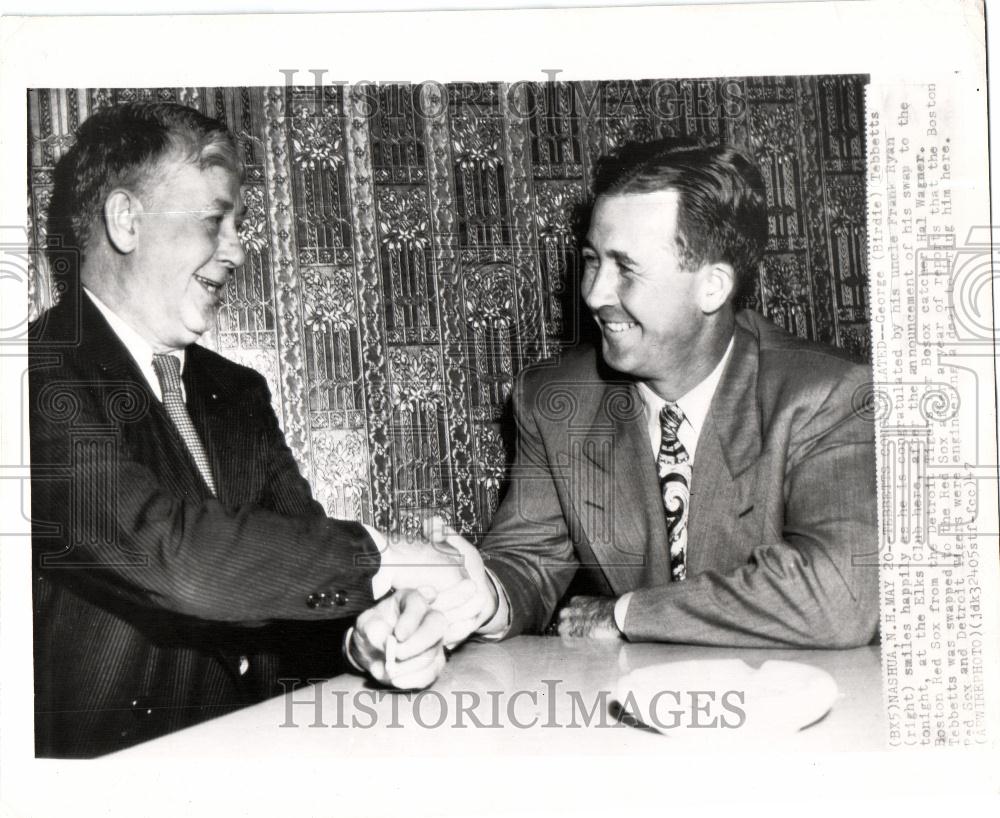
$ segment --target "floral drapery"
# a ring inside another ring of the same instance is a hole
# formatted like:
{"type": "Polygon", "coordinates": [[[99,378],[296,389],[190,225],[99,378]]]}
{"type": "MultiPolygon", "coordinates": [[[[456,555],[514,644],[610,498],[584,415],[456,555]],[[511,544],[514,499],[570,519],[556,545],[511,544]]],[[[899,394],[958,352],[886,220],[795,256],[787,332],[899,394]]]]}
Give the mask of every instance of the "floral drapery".
{"type": "MultiPolygon", "coordinates": [[[[45,221],[54,164],[72,141],[73,130],[96,108],[134,98],[173,99],[220,118],[235,132],[247,167],[247,216],[242,232],[248,260],[229,284],[218,328],[203,342],[265,374],[290,445],[328,513],[387,527],[406,525],[418,511],[436,508],[467,534],[485,530],[498,502],[509,449],[502,429],[513,377],[526,363],[556,354],[588,329],[579,319],[573,207],[585,199],[596,158],[627,139],[679,134],[740,145],[758,159],[768,185],[770,240],[753,304],[790,331],[845,347],[861,358],[869,356],[866,291],[864,76],[599,82],[238,88],[37,90],[29,93],[29,228],[36,249],[46,245],[45,221]]],[[[36,253],[30,288],[33,315],[54,302],[58,280],[36,253]]]]}

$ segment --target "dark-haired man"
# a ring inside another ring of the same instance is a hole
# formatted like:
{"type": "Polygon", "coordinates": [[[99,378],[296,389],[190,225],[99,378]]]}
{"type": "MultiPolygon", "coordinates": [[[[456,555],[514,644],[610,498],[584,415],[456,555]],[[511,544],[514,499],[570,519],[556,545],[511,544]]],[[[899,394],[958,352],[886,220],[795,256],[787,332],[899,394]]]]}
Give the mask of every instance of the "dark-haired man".
{"type": "Polygon", "coordinates": [[[75,143],[58,164],[48,235],[81,252],[77,275],[61,301],[31,327],[30,422],[33,481],[35,736],[38,756],[91,756],[116,750],[282,692],[278,673],[329,674],[345,629],[323,627],[367,610],[351,654],[381,681],[404,688],[430,684],[444,664],[443,645],[472,587],[454,557],[423,542],[386,546],[381,534],[358,523],[328,519],[312,497],[283,438],[264,378],[193,343],[212,326],[228,276],[245,260],[239,237],[242,169],[232,136],[221,124],[181,105],[136,103],[97,111],[79,128],[75,143]],[[400,644],[391,666],[379,660],[390,632],[400,644]],[[388,588],[411,589],[375,602],[388,588]]]}
{"type": "Polygon", "coordinates": [[[476,563],[473,549],[453,532],[447,539],[465,552],[471,574],[494,589],[481,610],[479,634],[501,636],[546,629],[571,583],[588,592],[571,597],[554,622],[560,634],[737,646],[849,647],[869,643],[877,629],[876,506],[873,427],[857,412],[870,385],[870,372],[834,349],[793,337],[753,312],[733,309],[734,296],[755,275],[767,238],[764,184],[756,167],[737,150],[664,141],[629,145],[600,163],[595,182],[595,202],[584,247],[583,297],[601,333],[601,349],[572,352],[557,366],[543,364],[523,372],[514,390],[517,448],[510,486],[482,546],[483,565],[476,563]]]}

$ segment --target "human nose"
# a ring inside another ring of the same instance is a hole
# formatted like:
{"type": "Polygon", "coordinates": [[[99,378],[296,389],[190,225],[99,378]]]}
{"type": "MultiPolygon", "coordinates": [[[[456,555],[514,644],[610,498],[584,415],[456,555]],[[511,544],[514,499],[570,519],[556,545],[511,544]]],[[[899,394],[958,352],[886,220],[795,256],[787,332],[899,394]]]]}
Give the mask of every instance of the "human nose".
{"type": "Polygon", "coordinates": [[[244,249],[238,231],[234,224],[226,227],[220,235],[219,245],[216,254],[218,261],[231,269],[235,269],[243,265],[246,258],[244,249]]]}
{"type": "Polygon", "coordinates": [[[618,304],[617,289],[617,277],[612,264],[594,262],[590,267],[584,277],[584,300],[590,310],[595,312],[602,307],[618,304]]]}

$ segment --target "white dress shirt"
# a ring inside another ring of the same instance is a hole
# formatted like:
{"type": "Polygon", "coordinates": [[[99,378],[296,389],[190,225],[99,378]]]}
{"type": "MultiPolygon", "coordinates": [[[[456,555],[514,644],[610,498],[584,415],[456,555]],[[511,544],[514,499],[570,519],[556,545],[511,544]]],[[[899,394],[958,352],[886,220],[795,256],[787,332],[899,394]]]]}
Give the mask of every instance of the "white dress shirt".
{"type": "MultiPolygon", "coordinates": [[[[683,412],[684,418],[677,432],[679,442],[688,454],[689,462],[694,465],[698,440],[716,390],[733,348],[732,337],[723,356],[709,375],[675,402],[683,412]]],[[[661,439],[660,412],[667,401],[652,390],[646,383],[639,382],[638,391],[643,403],[651,449],[655,460],[659,453],[661,439]]],[[[615,622],[622,634],[632,592],[627,592],[617,600],[614,611],[615,622]]]]}
{"type": "MultiPolygon", "coordinates": [[[[162,402],[162,393],[158,377],[153,366],[153,356],[155,351],[150,343],[92,292],[87,287],[82,288],[108,322],[115,334],[127,349],[145,378],[157,399],[162,402]]],[[[186,358],[184,349],[169,351],[179,360],[182,374],[186,358]]],[[[182,381],[181,387],[183,396],[186,401],[186,392],[182,381]]]]}

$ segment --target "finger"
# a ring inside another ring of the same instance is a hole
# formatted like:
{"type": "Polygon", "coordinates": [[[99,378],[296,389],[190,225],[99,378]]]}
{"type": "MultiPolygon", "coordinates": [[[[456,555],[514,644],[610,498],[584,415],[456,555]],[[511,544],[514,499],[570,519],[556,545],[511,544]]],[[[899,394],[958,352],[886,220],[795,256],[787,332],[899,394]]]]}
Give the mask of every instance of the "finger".
{"type": "Polygon", "coordinates": [[[398,645],[397,641],[394,635],[390,633],[385,642],[384,657],[384,663],[387,670],[393,667],[396,662],[397,645],[398,645]]]}
{"type": "Polygon", "coordinates": [[[442,611],[448,621],[450,627],[452,623],[468,620],[476,623],[475,627],[486,621],[489,608],[489,595],[477,588],[477,593],[467,601],[447,611],[442,611]]]}
{"type": "Polygon", "coordinates": [[[488,602],[488,598],[484,593],[480,593],[477,588],[477,593],[465,602],[447,611],[442,611],[445,615],[449,622],[457,621],[467,619],[477,619],[485,612],[488,602]]]}
{"type": "Polygon", "coordinates": [[[433,602],[432,607],[436,610],[444,612],[450,612],[462,606],[475,605],[478,589],[476,583],[470,579],[466,578],[439,592],[433,602]]]}
{"type": "Polygon", "coordinates": [[[360,627],[367,627],[371,622],[381,619],[393,626],[397,620],[400,612],[398,593],[393,593],[381,599],[374,607],[365,611],[358,617],[357,624],[360,627]]]}
{"type": "Polygon", "coordinates": [[[422,689],[433,683],[440,674],[447,662],[443,650],[439,649],[424,655],[430,657],[419,665],[399,664],[390,677],[390,683],[400,689],[422,689]]]}
{"type": "Polygon", "coordinates": [[[387,664],[386,669],[387,675],[391,678],[395,678],[407,675],[424,669],[432,663],[436,655],[441,649],[441,645],[434,645],[429,648],[403,660],[398,659],[392,664],[387,664]]]}
{"type": "Polygon", "coordinates": [[[406,641],[417,629],[430,607],[431,600],[420,591],[414,590],[405,590],[398,595],[400,615],[393,628],[393,633],[400,642],[406,641]]]}
{"type": "Polygon", "coordinates": [[[438,646],[442,643],[447,627],[447,621],[443,615],[436,611],[430,610],[424,618],[417,629],[406,639],[401,638],[397,635],[398,642],[396,652],[397,662],[405,661],[427,650],[438,646]]]}
{"type": "Polygon", "coordinates": [[[424,520],[424,533],[426,538],[436,545],[447,545],[454,549],[464,558],[468,550],[475,547],[455,529],[440,517],[435,515],[424,520]]]}
{"type": "Polygon", "coordinates": [[[388,684],[401,689],[409,689],[425,686],[433,681],[440,671],[438,664],[438,654],[443,655],[443,651],[439,648],[425,652],[410,660],[386,668],[386,678],[388,684]]]}
{"type": "Polygon", "coordinates": [[[368,655],[374,652],[383,653],[387,637],[392,631],[392,624],[383,617],[373,616],[363,622],[360,617],[356,626],[356,630],[360,643],[359,647],[368,655]]]}
{"type": "Polygon", "coordinates": [[[442,523],[442,540],[457,551],[464,556],[468,550],[474,548],[470,541],[461,535],[453,528],[445,523],[442,523]]]}
{"type": "Polygon", "coordinates": [[[362,665],[363,668],[372,679],[382,684],[388,684],[388,679],[385,664],[381,659],[375,659],[362,665]]]}

